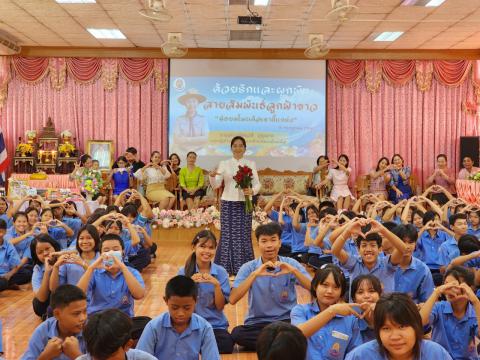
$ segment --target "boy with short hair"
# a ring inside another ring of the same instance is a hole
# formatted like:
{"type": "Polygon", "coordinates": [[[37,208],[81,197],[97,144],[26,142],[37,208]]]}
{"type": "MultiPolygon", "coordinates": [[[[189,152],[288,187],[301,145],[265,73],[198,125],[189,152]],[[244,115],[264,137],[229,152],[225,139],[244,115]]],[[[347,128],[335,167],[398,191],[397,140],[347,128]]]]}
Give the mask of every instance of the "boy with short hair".
{"type": "Polygon", "coordinates": [[[201,353],[202,359],[219,360],[220,357],[212,327],[205,319],[194,313],[198,292],[197,286],[192,279],[182,275],[177,275],[169,280],[166,286],[164,299],[168,307],[168,311],[150,321],[144,329],[136,348],[153,355],[158,359],[178,360],[189,359],[198,359],[201,353]]]}
{"type": "Polygon", "coordinates": [[[424,303],[430,296],[434,289],[434,284],[431,272],[427,266],[420,260],[413,256],[413,252],[415,251],[417,239],[417,231],[412,223],[407,225],[399,225],[393,229],[393,233],[405,243],[407,250],[401,260],[395,274],[395,291],[405,293],[409,295],[415,303],[424,303]]]}
{"type": "Polygon", "coordinates": [[[230,302],[232,306],[248,293],[248,311],[244,325],[235,327],[232,332],[232,337],[236,343],[250,350],[256,350],[256,341],[261,330],[269,324],[276,321],[289,321],[292,308],[297,304],[297,299],[295,285],[299,284],[306,289],[310,288],[311,278],[302,265],[295,260],[287,257],[278,256],[281,243],[281,226],[275,222],[259,226],[255,231],[259,250],[261,256],[242,265],[238,272],[234,282],[230,296],[230,302]]]}
{"type": "Polygon", "coordinates": [[[120,236],[113,234],[107,234],[102,237],[99,246],[101,254],[87,269],[76,285],[87,293],[89,300],[88,313],[90,314],[110,308],[116,308],[121,310],[131,317],[134,317],[134,299],[138,300],[143,298],[145,293],[145,285],[140,273],[136,270],[128,266],[122,261],[123,255],[124,245],[120,236]]]}
{"type": "Polygon", "coordinates": [[[378,222],[372,219],[355,219],[348,224],[343,232],[336,240],[332,246],[332,252],[334,256],[338,258],[341,266],[349,272],[351,283],[358,275],[368,274],[372,274],[378,277],[383,285],[384,292],[389,293],[394,291],[395,287],[395,273],[398,265],[407,249],[404,242],[378,222]],[[356,233],[358,236],[356,241],[360,257],[354,256],[343,249],[345,241],[356,233]],[[382,241],[382,237],[387,239],[395,249],[392,254],[383,257],[379,257],[382,241]]]}
{"type": "Polygon", "coordinates": [[[9,288],[12,289],[18,289],[18,285],[25,284],[30,281],[30,277],[29,272],[22,269],[21,261],[16,249],[11,243],[4,238],[7,230],[7,223],[2,219],[0,219],[0,291],[3,291],[9,288]]]}
{"type": "Polygon", "coordinates": [[[53,310],[54,317],[48,319],[36,328],[29,342],[28,348],[21,358],[23,360],[72,360],[85,353],[85,346],[82,334],[82,330],[87,317],[87,303],[85,293],[78,287],[71,285],[61,285],[52,293],[50,304],[53,310]]]}
{"type": "Polygon", "coordinates": [[[143,351],[132,348],[134,342],[132,339],[132,320],[124,313],[117,309],[109,309],[90,316],[83,332],[85,342],[88,353],[79,357],[75,360],[155,360],[155,357],[143,351]]]}
{"type": "Polygon", "coordinates": [[[442,266],[440,271],[444,272],[452,260],[461,255],[458,246],[458,242],[461,237],[466,234],[468,230],[467,215],[463,213],[458,213],[450,216],[449,221],[450,227],[454,234],[453,237],[449,237],[440,247],[438,251],[439,252],[440,262],[442,266]]]}

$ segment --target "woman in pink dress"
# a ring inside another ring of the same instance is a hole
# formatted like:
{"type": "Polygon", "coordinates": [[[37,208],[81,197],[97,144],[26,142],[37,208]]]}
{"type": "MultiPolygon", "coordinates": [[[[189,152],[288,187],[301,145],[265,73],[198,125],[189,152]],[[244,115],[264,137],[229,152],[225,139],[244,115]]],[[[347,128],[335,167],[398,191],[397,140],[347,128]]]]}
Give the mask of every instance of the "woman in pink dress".
{"type": "MultiPolygon", "coordinates": [[[[447,157],[445,154],[439,154],[436,158],[436,167],[434,171],[431,175],[426,181],[426,186],[429,187],[433,185],[437,185],[442,187],[446,190],[452,194],[456,194],[455,183],[455,177],[453,171],[448,168],[447,157]]],[[[448,197],[442,192],[433,190],[429,193],[431,194],[430,198],[433,200],[437,200],[442,206],[449,201],[448,197]]]]}
{"type": "Polygon", "coordinates": [[[388,197],[388,193],[386,188],[386,184],[390,183],[390,174],[389,176],[390,164],[389,159],[383,156],[378,162],[375,170],[370,171],[370,181],[369,192],[377,196],[381,200],[386,200],[388,197]]]}
{"type": "Polygon", "coordinates": [[[339,156],[337,161],[331,159],[331,163],[336,164],[336,168],[330,168],[326,179],[319,184],[320,187],[325,185],[329,182],[332,182],[333,185],[330,197],[336,204],[337,210],[345,209],[349,209],[351,201],[354,198],[348,186],[349,177],[352,169],[348,167],[349,161],[348,157],[343,154],[339,156]]]}

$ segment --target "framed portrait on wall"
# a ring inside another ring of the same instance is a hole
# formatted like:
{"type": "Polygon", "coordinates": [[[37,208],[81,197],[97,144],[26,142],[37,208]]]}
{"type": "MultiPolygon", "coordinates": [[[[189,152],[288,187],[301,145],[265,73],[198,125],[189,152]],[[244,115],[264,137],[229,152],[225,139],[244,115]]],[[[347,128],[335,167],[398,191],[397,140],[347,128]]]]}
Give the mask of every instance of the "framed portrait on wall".
{"type": "Polygon", "coordinates": [[[114,147],[113,141],[99,140],[88,140],[87,145],[87,152],[92,158],[92,160],[98,160],[99,164],[99,170],[109,170],[113,164],[114,160],[114,147]]]}

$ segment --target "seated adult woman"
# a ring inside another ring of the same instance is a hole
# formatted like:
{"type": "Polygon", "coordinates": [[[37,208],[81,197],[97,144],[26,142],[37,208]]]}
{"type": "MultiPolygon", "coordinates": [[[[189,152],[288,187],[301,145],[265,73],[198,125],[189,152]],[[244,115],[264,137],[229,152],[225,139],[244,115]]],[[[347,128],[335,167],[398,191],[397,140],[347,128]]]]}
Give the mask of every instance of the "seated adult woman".
{"type": "Polygon", "coordinates": [[[392,158],[392,162],[393,168],[389,170],[390,174],[390,181],[389,200],[396,204],[400,201],[404,199],[409,199],[412,195],[412,190],[410,186],[409,181],[411,175],[411,171],[410,167],[405,166],[403,158],[399,154],[395,154],[392,158]]]}
{"type": "MultiPolygon", "coordinates": [[[[308,195],[317,197],[317,190],[316,186],[326,179],[328,173],[329,159],[327,155],[322,155],[318,157],[316,162],[317,166],[313,168],[312,173],[312,177],[310,182],[308,185],[308,195]]],[[[332,187],[327,184],[324,187],[320,188],[320,197],[328,196],[332,187]]]]}
{"type": "Polygon", "coordinates": [[[388,197],[388,193],[386,187],[387,184],[389,184],[391,177],[389,171],[391,168],[388,158],[382,156],[379,160],[375,169],[370,172],[370,181],[369,192],[377,196],[381,200],[386,200],[388,197]]]}
{"type": "Polygon", "coordinates": [[[203,185],[204,187],[204,179],[203,170],[195,164],[196,162],[197,154],[194,152],[189,152],[187,155],[187,166],[182,168],[179,173],[179,183],[182,190],[182,198],[186,203],[189,210],[191,209],[198,208],[201,197],[204,195],[203,185]]]}
{"type": "Polygon", "coordinates": [[[146,185],[146,197],[150,203],[157,203],[160,209],[170,209],[173,207],[175,200],[175,196],[170,192],[165,189],[165,182],[171,175],[166,166],[166,161],[161,162],[161,154],[157,151],[153,151],[150,158],[150,162],[146,166],[139,170],[133,175],[140,180],[146,185]]]}

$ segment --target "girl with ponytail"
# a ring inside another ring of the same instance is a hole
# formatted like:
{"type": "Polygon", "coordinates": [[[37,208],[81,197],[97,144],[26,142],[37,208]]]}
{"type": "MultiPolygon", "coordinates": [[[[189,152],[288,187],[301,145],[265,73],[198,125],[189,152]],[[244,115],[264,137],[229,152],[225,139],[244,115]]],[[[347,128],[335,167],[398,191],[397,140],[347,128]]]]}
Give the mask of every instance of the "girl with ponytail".
{"type": "Polygon", "coordinates": [[[218,348],[220,353],[232,353],[234,344],[228,329],[229,324],[223,312],[224,305],[229,302],[230,288],[229,279],[227,271],[221,266],[213,263],[217,247],[217,241],[215,235],[209,230],[203,230],[196,234],[192,241],[192,253],[187,259],[184,267],[180,268],[178,275],[184,275],[191,278],[198,284],[198,296],[195,309],[195,313],[203,317],[212,325],[218,348]]]}

